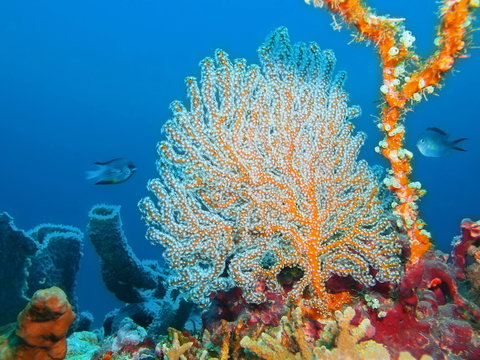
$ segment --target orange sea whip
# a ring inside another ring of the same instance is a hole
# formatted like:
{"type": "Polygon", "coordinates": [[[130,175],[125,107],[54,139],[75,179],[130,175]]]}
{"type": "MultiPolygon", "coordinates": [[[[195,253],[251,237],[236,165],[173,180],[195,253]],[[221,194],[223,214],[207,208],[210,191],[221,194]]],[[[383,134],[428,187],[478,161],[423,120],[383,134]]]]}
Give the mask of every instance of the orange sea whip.
{"type": "Polygon", "coordinates": [[[325,7],[334,14],[338,14],[346,24],[354,26],[358,30],[357,40],[362,41],[370,41],[374,43],[381,60],[383,83],[380,88],[384,100],[379,127],[385,132],[385,139],[380,142],[376,150],[384,155],[390,162],[393,176],[385,179],[385,185],[397,195],[399,203],[394,205],[394,211],[403,219],[410,241],[411,253],[409,263],[414,264],[431,248],[430,233],[424,229],[425,225],[419,218],[416,200],[424,194],[419,182],[410,182],[409,175],[412,169],[410,163],[412,154],[403,147],[405,129],[402,124],[407,107],[421,101],[425,94],[433,93],[440,83],[445,73],[451,69],[456,59],[465,54],[466,40],[472,21],[472,13],[480,4],[479,0],[442,0],[440,8],[440,23],[438,27],[434,53],[424,61],[420,61],[418,56],[413,51],[412,44],[415,39],[412,34],[403,27],[403,20],[377,15],[362,0],[305,0],[306,4],[312,2],[315,6],[325,7]],[[413,69],[406,68],[405,63],[409,60],[414,60],[413,69]]]}

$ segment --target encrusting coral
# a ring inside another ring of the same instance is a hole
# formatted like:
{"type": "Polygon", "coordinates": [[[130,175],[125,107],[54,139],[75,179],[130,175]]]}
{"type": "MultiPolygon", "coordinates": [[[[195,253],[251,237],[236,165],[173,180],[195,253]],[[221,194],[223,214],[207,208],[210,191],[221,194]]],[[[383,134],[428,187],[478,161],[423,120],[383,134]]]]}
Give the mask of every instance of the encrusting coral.
{"type": "Polygon", "coordinates": [[[289,290],[287,297],[293,300],[303,299],[305,304],[326,315],[351,299],[347,291],[327,292],[326,282],[334,276],[352,278],[364,286],[372,286],[379,282],[397,283],[402,275],[401,245],[378,197],[380,182],[366,162],[356,160],[365,135],[361,133],[354,134],[351,119],[359,114],[358,107],[347,107],[347,94],[342,89],[345,73],[334,74],[335,57],[331,51],[321,51],[316,43],[291,45],[285,28],[280,28],[269,37],[259,50],[261,66],[247,66],[243,59],[230,61],[225,51],[217,50],[215,59],[206,58],[202,63],[202,76],[200,85],[192,78],[186,79],[192,106],[188,111],[179,101],[172,104],[174,118],[168,121],[164,128],[167,139],[159,144],[158,178],[149,181],[149,188],[158,200],[158,206],[149,198],[140,201],[140,207],[149,226],[148,237],[166,248],[164,255],[175,272],[171,283],[196,302],[207,304],[212,291],[224,290],[236,286],[241,288],[249,302],[259,303],[265,300],[264,294],[257,290],[258,282],[263,279],[270,289],[279,292],[284,291],[277,279],[286,268],[298,268],[302,275],[289,290]]]}

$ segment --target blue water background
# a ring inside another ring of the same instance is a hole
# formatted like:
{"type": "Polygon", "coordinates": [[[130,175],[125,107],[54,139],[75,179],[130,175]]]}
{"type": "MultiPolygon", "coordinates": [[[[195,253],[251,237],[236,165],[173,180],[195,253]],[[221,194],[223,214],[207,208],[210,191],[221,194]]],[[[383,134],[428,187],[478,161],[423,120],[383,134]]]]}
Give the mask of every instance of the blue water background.
{"type": "MultiPolygon", "coordinates": [[[[144,238],[145,228],[136,205],[139,199],[147,194],[145,187],[148,179],[155,176],[156,143],[160,138],[160,127],[170,117],[169,104],[174,99],[184,100],[186,92],[183,79],[188,75],[199,75],[198,62],[218,48],[226,50],[232,58],[243,57],[250,62],[257,62],[256,50],[267,35],[278,26],[288,26],[292,41],[315,41],[323,48],[333,49],[338,59],[337,68],[349,72],[346,87],[352,103],[361,105],[364,114],[354,123],[369,135],[361,155],[371,163],[387,164],[373,149],[382,136],[374,124],[379,97],[380,71],[373,46],[350,44],[352,32],[344,26],[340,32],[332,30],[332,17],[324,10],[308,6],[301,0],[225,0],[183,1],[139,0],[25,1],[0,2],[0,211],[10,212],[19,228],[29,229],[43,222],[74,225],[84,230],[89,209],[96,203],[121,204],[125,232],[138,257],[161,259],[159,248],[151,246],[144,238]],[[95,186],[84,179],[84,173],[94,161],[105,161],[117,157],[130,158],[139,170],[129,182],[115,186],[95,186]]],[[[444,83],[445,87],[415,108],[407,117],[407,148],[414,152],[414,180],[420,180],[428,192],[420,204],[421,212],[440,249],[449,251],[452,238],[459,233],[459,221],[465,217],[480,218],[478,181],[480,173],[480,119],[479,115],[480,49],[470,49],[470,58],[460,60],[444,83]],[[428,126],[436,126],[450,133],[452,138],[469,137],[469,141],[463,144],[469,151],[438,159],[422,157],[414,145],[420,133],[428,126]]],[[[375,1],[368,2],[382,14],[407,18],[407,28],[414,32],[419,53],[424,57],[430,54],[435,33],[437,6],[434,0],[375,1]]],[[[80,309],[93,311],[99,323],[107,311],[120,304],[105,288],[100,277],[98,258],[86,238],[78,281],[80,309]]]]}

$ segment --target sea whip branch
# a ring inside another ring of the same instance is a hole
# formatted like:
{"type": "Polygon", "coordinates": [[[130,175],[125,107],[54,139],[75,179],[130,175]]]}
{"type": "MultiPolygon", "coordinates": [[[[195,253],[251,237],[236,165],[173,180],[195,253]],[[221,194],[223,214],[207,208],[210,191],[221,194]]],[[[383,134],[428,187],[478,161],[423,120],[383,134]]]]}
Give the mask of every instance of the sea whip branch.
{"type": "Polygon", "coordinates": [[[325,6],[329,11],[340,16],[346,24],[355,26],[359,33],[358,40],[369,40],[375,43],[381,60],[383,83],[380,88],[384,100],[379,127],[384,131],[385,137],[376,149],[389,160],[393,173],[392,177],[387,177],[384,182],[387,187],[397,195],[399,202],[393,209],[403,219],[410,241],[411,248],[410,265],[415,263],[431,248],[430,235],[424,228],[425,224],[419,217],[416,200],[426,192],[420,188],[420,182],[410,182],[409,175],[411,171],[410,160],[413,154],[403,147],[405,129],[402,124],[407,106],[419,102],[427,94],[433,93],[446,72],[452,68],[454,63],[465,51],[465,42],[472,20],[472,13],[480,4],[479,0],[442,0],[440,10],[440,23],[435,41],[435,52],[423,62],[415,53],[412,46],[415,39],[410,31],[405,30],[403,20],[376,15],[361,0],[304,0],[319,7],[325,6]],[[413,67],[406,64],[407,60],[414,63],[413,67]]]}

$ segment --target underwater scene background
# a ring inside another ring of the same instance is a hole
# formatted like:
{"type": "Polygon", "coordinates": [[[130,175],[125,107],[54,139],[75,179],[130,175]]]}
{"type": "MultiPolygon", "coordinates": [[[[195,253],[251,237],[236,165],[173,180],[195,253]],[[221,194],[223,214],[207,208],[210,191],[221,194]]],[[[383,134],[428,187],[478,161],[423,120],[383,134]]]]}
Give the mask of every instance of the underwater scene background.
{"type": "MultiPolygon", "coordinates": [[[[186,101],[185,76],[199,76],[199,62],[219,48],[227,52],[231,59],[245,58],[249,64],[258,63],[257,49],[269,33],[281,26],[288,28],[291,41],[315,42],[323,49],[332,49],[337,59],[336,71],[345,70],[348,78],[344,86],[352,105],[360,105],[362,114],[353,120],[356,129],[368,134],[359,157],[388,168],[387,161],[373,150],[383,136],[376,126],[380,103],[381,68],[374,47],[352,41],[352,30],[338,20],[340,31],[333,29],[334,21],[329,12],[306,4],[300,0],[125,1],[12,1],[0,3],[0,136],[1,165],[0,178],[0,211],[9,212],[19,229],[31,229],[41,223],[69,224],[85,230],[89,210],[98,203],[121,205],[123,229],[131,247],[139,258],[163,261],[161,247],[151,245],[145,238],[146,228],[137,205],[139,200],[148,195],[146,188],[147,181],[156,176],[156,143],[163,138],[160,129],[172,116],[168,105],[174,100],[186,101]],[[126,183],[111,185],[96,185],[85,179],[85,171],[90,170],[95,162],[103,162],[120,157],[130,159],[138,170],[126,183]]],[[[480,135],[479,103],[480,85],[480,50],[475,46],[479,41],[475,33],[466,57],[457,61],[442,83],[444,87],[415,107],[406,120],[406,148],[414,153],[412,180],[420,181],[428,193],[419,202],[420,213],[438,249],[450,254],[452,238],[460,234],[460,223],[463,218],[479,219],[480,135]],[[437,158],[422,156],[415,144],[427,127],[440,128],[449,134],[450,139],[469,138],[462,145],[466,152],[455,151],[447,156],[437,158]]],[[[406,26],[416,37],[415,45],[420,56],[428,57],[432,52],[438,18],[438,4],[434,1],[392,1],[370,0],[369,5],[379,13],[405,19],[406,26]]],[[[90,242],[85,239],[76,290],[79,308],[93,312],[96,326],[100,326],[106,313],[121,304],[105,287],[101,278],[99,260],[90,242]]]]}

